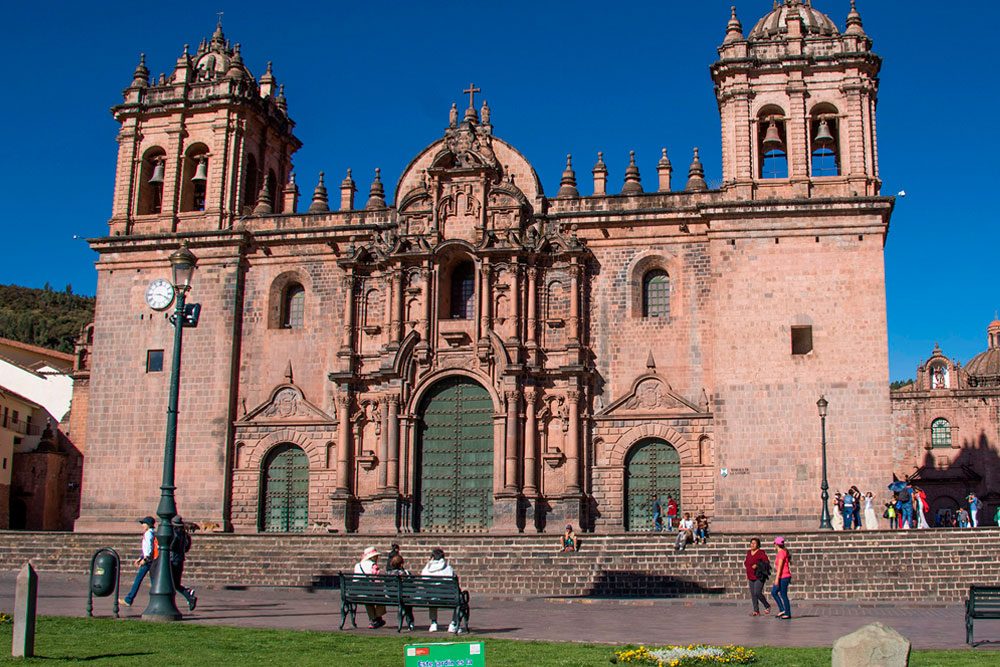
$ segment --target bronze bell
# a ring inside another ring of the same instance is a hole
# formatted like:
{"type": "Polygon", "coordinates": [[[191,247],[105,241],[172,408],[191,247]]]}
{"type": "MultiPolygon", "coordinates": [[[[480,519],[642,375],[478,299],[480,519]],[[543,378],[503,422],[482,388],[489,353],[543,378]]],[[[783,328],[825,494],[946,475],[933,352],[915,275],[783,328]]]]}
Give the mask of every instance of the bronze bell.
{"type": "Polygon", "coordinates": [[[834,143],[834,138],[830,130],[829,125],[826,119],[821,119],[814,139],[814,144],[819,145],[830,144],[834,143]]]}
{"type": "Polygon", "coordinates": [[[770,121],[763,140],[763,146],[766,151],[783,150],[783,144],[777,127],[775,121],[770,121]]]}
{"type": "Polygon", "coordinates": [[[163,161],[157,160],[154,165],[153,172],[148,182],[151,184],[163,184],[164,180],[164,166],[163,161]]]}
{"type": "Polygon", "coordinates": [[[194,182],[203,182],[207,180],[207,161],[203,158],[199,156],[195,173],[191,179],[194,182]]]}

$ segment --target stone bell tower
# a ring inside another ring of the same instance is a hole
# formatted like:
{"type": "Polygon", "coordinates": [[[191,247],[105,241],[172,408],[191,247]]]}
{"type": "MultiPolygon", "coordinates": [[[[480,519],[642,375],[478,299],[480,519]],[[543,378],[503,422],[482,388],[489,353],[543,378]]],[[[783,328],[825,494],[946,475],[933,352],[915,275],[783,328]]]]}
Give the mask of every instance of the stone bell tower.
{"type": "Polygon", "coordinates": [[[711,67],[722,123],[723,189],[741,199],[864,196],[878,196],[880,185],[878,169],[875,115],[881,58],[874,53],[853,0],[843,33],[830,18],[813,7],[809,0],[785,0],[757,22],[746,38],[734,6],[717,62],[711,67]]]}
{"type": "Polygon", "coordinates": [[[239,44],[229,44],[219,23],[210,39],[202,42],[192,56],[186,44],[169,77],[163,74],[152,80],[143,55],[134,72],[132,83],[123,93],[124,101],[111,110],[121,125],[112,218],[109,223],[111,235],[206,231],[229,228],[240,215],[294,212],[294,187],[286,188],[291,175],[291,155],[302,145],[293,133],[294,124],[289,117],[283,87],[277,85],[270,63],[258,82],[243,62],[239,44]]]}

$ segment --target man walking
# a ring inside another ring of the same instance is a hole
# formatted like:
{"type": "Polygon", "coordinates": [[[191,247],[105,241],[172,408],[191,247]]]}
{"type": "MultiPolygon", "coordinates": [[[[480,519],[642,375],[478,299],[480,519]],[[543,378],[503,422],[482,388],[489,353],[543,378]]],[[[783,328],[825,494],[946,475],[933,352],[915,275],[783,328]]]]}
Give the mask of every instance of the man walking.
{"type": "Polygon", "coordinates": [[[127,607],[131,607],[142,583],[149,571],[152,564],[158,555],[154,535],[155,520],[150,516],[146,516],[138,521],[143,527],[141,546],[141,556],[133,562],[138,568],[130,591],[119,602],[127,607]]]}
{"type": "Polygon", "coordinates": [[[191,548],[191,537],[181,517],[173,516],[171,523],[173,530],[173,537],[171,543],[170,562],[175,590],[187,600],[189,611],[195,611],[197,600],[194,589],[187,588],[182,585],[182,579],[186,554],[191,548]]]}
{"type": "Polygon", "coordinates": [[[910,529],[912,526],[912,516],[913,508],[912,487],[908,484],[900,490],[897,495],[897,501],[899,502],[900,514],[901,529],[910,529]]]}
{"type": "Polygon", "coordinates": [[[653,499],[653,507],[652,505],[654,529],[657,532],[662,531],[662,506],[657,494],[654,494],[653,499]]]}

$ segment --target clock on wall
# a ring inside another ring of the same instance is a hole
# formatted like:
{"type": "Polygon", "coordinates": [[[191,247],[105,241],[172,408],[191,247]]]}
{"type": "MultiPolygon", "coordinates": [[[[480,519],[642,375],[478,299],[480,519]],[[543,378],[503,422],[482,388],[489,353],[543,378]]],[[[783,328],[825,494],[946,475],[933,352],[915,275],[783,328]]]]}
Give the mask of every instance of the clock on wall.
{"type": "Polygon", "coordinates": [[[145,292],[145,298],[148,305],[153,309],[159,311],[167,309],[174,300],[175,292],[173,285],[167,280],[162,278],[158,278],[150,282],[145,292]]]}

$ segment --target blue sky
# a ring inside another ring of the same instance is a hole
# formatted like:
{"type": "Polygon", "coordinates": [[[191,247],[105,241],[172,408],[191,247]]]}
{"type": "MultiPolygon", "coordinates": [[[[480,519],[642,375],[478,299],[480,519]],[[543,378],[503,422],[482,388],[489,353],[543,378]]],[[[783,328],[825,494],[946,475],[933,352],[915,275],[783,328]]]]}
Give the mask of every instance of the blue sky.
{"type": "MultiPolygon", "coordinates": [[[[694,2],[391,2],[218,2],[185,11],[166,3],[14,3],[5,10],[5,102],[0,109],[8,150],[0,165],[4,206],[1,282],[95,292],[94,253],[73,237],[105,234],[113,186],[116,125],[107,109],[120,101],[141,51],[153,75],[171,70],[184,45],[209,36],[222,9],[226,36],[242,43],[245,62],[258,77],[271,59],[304,146],[293,159],[301,188],[307,197],[321,168],[334,185],[351,166],[363,196],[376,165],[390,188],[411,157],[442,133],[449,106],[473,80],[489,101],[497,134],[515,144],[535,166],[549,195],[556,191],[567,151],[573,153],[584,193],[597,150],[604,150],[612,191],[617,191],[631,150],[635,150],[646,185],[653,183],[660,146],[667,146],[676,171],[685,171],[693,146],[699,146],[710,185],[720,181],[719,120],[708,69],[725,32],[731,0],[694,2]]],[[[890,1],[858,0],[865,26],[884,62],[878,111],[880,162],[884,194],[907,191],[897,203],[886,250],[891,378],[910,377],[938,340],[945,353],[964,362],[985,347],[985,329],[1000,304],[994,276],[1000,255],[1000,218],[993,200],[1000,174],[995,148],[998,100],[992,2],[890,1]]],[[[771,6],[771,0],[739,0],[736,5],[746,33],[771,6]]],[[[849,0],[815,0],[814,4],[843,28],[849,0]]]]}

